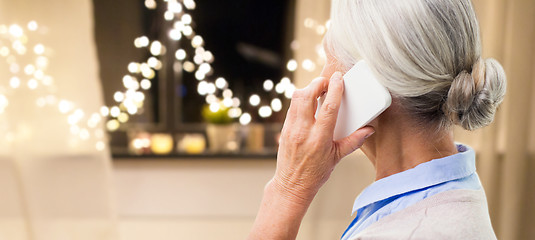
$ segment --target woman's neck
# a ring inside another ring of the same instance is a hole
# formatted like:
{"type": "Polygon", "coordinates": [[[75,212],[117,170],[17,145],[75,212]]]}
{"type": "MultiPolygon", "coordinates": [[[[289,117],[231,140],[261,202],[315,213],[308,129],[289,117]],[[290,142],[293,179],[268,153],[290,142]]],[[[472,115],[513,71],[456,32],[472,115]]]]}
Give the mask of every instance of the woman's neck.
{"type": "Polygon", "coordinates": [[[442,158],[457,153],[457,149],[454,143],[452,130],[441,130],[438,132],[431,130],[427,132],[405,116],[395,113],[395,111],[385,111],[384,114],[373,122],[376,131],[365,143],[361,148],[366,155],[370,159],[376,170],[376,180],[413,168],[418,165],[433,159],[442,158]]]}

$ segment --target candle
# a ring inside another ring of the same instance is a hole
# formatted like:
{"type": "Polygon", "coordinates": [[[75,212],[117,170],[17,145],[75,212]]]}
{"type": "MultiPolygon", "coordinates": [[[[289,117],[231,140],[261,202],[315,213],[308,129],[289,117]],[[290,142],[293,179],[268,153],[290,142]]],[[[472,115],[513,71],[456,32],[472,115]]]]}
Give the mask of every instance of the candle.
{"type": "Polygon", "coordinates": [[[129,139],[130,137],[129,148],[130,152],[138,155],[150,153],[151,141],[151,136],[149,133],[143,132],[137,132],[139,133],[129,134],[129,139]]]}
{"type": "Polygon", "coordinates": [[[185,134],[185,135],[180,142],[179,141],[178,148],[179,150],[189,154],[199,154],[205,151],[206,146],[206,142],[204,136],[201,134],[185,134]]]}
{"type": "Polygon", "coordinates": [[[151,144],[151,149],[154,154],[158,154],[162,155],[165,154],[169,154],[173,149],[173,137],[169,134],[154,134],[152,135],[151,144]]]}

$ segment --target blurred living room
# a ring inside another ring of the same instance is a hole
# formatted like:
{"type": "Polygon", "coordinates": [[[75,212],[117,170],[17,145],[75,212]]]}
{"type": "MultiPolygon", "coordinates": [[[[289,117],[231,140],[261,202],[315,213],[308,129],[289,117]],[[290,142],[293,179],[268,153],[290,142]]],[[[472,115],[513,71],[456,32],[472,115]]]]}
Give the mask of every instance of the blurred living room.
{"type": "MultiPolygon", "coordinates": [[[[251,230],[263,196],[264,188],[275,172],[281,131],[294,91],[305,87],[320,74],[326,61],[322,40],[330,25],[331,0],[237,0],[229,1],[207,0],[15,0],[0,0],[0,240],[46,240],[245,239],[251,230]]],[[[470,145],[475,150],[477,170],[486,194],[492,225],[498,239],[535,239],[535,94],[535,10],[535,0],[472,0],[480,24],[483,56],[495,58],[502,64],[507,76],[507,93],[493,123],[483,129],[472,131],[455,128],[455,141],[470,145]]],[[[375,180],[374,167],[361,151],[357,150],[343,159],[314,199],[303,220],[297,239],[339,239],[353,219],[351,211],[357,195],[375,180]]]]}

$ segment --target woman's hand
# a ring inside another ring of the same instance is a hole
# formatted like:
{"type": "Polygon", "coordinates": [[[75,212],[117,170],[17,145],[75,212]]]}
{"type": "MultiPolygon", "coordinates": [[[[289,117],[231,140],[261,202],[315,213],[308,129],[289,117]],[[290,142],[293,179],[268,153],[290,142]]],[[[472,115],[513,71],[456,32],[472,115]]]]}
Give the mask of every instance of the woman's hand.
{"type": "MultiPolygon", "coordinates": [[[[286,118],[281,135],[281,139],[277,157],[277,168],[273,179],[267,184],[261,206],[251,233],[248,239],[294,239],[297,234],[301,221],[314,197],[320,188],[328,179],[340,159],[362,146],[364,139],[374,133],[373,128],[369,127],[362,128],[345,138],[333,142],[333,135],[343,90],[342,73],[336,72],[330,78],[320,77],[311,82],[307,87],[294,93],[286,118]],[[315,119],[314,115],[316,111],[317,101],[326,91],[326,98],[315,119]]],[[[324,72],[329,72],[327,67],[324,72]]]]}
{"type": "Polygon", "coordinates": [[[294,93],[288,113],[282,130],[277,159],[277,168],[276,173],[270,184],[284,193],[293,201],[306,203],[311,201],[322,185],[327,181],[335,167],[342,158],[359,148],[367,137],[375,131],[370,127],[361,128],[349,136],[333,142],[333,134],[344,87],[341,72],[335,72],[330,78],[320,77],[311,82],[307,87],[294,93]],[[318,112],[316,118],[314,117],[317,106],[317,99],[326,92],[325,100],[318,112]]]}

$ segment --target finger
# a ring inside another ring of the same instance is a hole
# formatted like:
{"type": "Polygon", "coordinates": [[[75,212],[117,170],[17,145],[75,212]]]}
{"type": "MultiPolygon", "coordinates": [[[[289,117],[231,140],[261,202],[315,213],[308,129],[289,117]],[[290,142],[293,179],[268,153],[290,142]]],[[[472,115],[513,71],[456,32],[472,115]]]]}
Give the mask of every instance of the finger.
{"type": "Polygon", "coordinates": [[[303,89],[299,89],[294,91],[290,104],[283,126],[281,134],[282,136],[286,136],[293,129],[297,121],[299,126],[307,128],[313,124],[314,120],[314,115],[309,115],[310,107],[315,112],[316,107],[317,103],[315,95],[318,95],[323,93],[327,87],[328,81],[324,78],[318,77],[311,82],[308,86],[303,89]],[[309,106],[312,101],[312,107],[309,106]]]}
{"type": "MultiPolygon", "coordinates": [[[[290,102],[290,105],[287,111],[287,113],[285,119],[285,123],[289,123],[294,122],[298,114],[297,115],[299,105],[298,102],[299,102],[298,98],[292,98],[290,102]]],[[[296,95],[299,90],[295,90],[294,95],[296,95]]]]}
{"type": "Polygon", "coordinates": [[[323,94],[327,89],[329,82],[326,78],[319,77],[315,79],[305,88],[301,90],[297,90],[292,97],[292,103],[295,99],[295,107],[297,111],[299,121],[305,121],[305,123],[314,123],[314,115],[316,111],[317,103],[317,98],[323,94]]]}
{"type": "Polygon", "coordinates": [[[295,106],[295,102],[292,100],[288,109],[286,115],[281,132],[281,139],[282,139],[289,134],[288,133],[289,129],[292,129],[292,127],[296,120],[297,114],[297,110],[295,106]]]}
{"type": "Polygon", "coordinates": [[[312,98],[316,99],[324,93],[327,89],[329,82],[329,78],[327,77],[318,77],[314,79],[303,89],[308,96],[306,97],[312,97],[312,98]]]}
{"type": "Polygon", "coordinates": [[[340,159],[344,157],[353,152],[362,146],[365,140],[369,137],[375,132],[374,128],[370,126],[366,126],[357,130],[350,135],[344,138],[340,139],[335,142],[335,145],[337,145],[338,151],[337,151],[339,155],[337,159],[340,159]]]}
{"type": "Polygon", "coordinates": [[[318,125],[321,129],[322,136],[332,138],[341,101],[344,89],[343,88],[342,74],[340,72],[336,72],[336,73],[332,75],[329,83],[328,88],[327,94],[319,112],[316,121],[318,125]]]}

